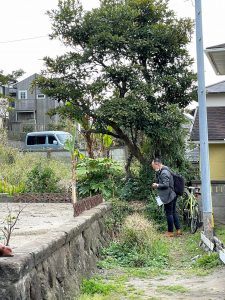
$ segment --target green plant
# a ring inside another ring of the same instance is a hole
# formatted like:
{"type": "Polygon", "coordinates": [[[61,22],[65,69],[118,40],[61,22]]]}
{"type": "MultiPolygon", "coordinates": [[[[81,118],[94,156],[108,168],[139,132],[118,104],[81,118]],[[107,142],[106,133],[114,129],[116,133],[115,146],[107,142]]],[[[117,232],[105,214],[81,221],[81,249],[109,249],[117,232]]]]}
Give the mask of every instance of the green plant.
{"type": "Polygon", "coordinates": [[[111,243],[109,247],[103,250],[104,257],[108,260],[109,258],[113,259],[113,263],[123,267],[163,267],[167,265],[168,261],[168,248],[164,240],[159,239],[158,235],[153,225],[144,218],[137,214],[135,214],[127,217],[122,227],[121,233],[118,240],[111,243]]]}
{"type": "Polygon", "coordinates": [[[120,200],[116,198],[112,199],[111,200],[111,211],[110,215],[106,218],[105,223],[109,232],[113,234],[111,235],[117,234],[120,232],[122,225],[126,217],[132,212],[132,208],[130,208],[129,204],[125,201],[120,200]]]}
{"type": "Polygon", "coordinates": [[[18,183],[17,185],[13,185],[9,183],[4,179],[0,181],[0,193],[6,193],[10,195],[11,196],[17,193],[21,193],[25,191],[25,184],[23,183],[18,183]]]}
{"type": "Polygon", "coordinates": [[[164,209],[162,206],[159,207],[156,202],[156,198],[155,200],[156,195],[154,192],[150,192],[148,198],[148,200],[145,211],[145,215],[150,221],[154,221],[157,224],[160,231],[164,231],[167,229],[167,225],[165,216],[164,209]]]}
{"type": "Polygon", "coordinates": [[[60,190],[59,185],[58,187],[59,178],[55,176],[55,174],[53,170],[49,167],[45,166],[43,166],[39,163],[33,167],[33,168],[27,175],[27,180],[25,186],[25,190],[28,192],[44,193],[45,192],[59,192],[60,190]]]}
{"type": "Polygon", "coordinates": [[[78,159],[83,159],[84,157],[84,155],[78,150],[77,143],[77,127],[75,123],[73,133],[70,138],[65,141],[64,149],[68,150],[70,154],[71,162],[71,173],[72,193],[72,202],[74,205],[77,201],[77,190],[76,186],[77,180],[77,167],[78,159]]]}
{"type": "Polygon", "coordinates": [[[115,285],[108,283],[104,283],[99,280],[95,278],[92,279],[86,280],[83,280],[81,287],[81,293],[91,295],[97,294],[96,293],[105,295],[109,295],[111,292],[116,291],[116,289],[115,285]]]}
{"type": "Polygon", "coordinates": [[[163,286],[158,286],[157,290],[161,292],[163,292],[167,293],[169,290],[169,292],[178,293],[185,293],[191,290],[183,286],[179,285],[172,285],[168,286],[162,285],[163,286]]]}
{"type": "Polygon", "coordinates": [[[219,265],[221,265],[221,262],[220,262],[218,253],[211,253],[209,254],[205,254],[201,256],[201,257],[197,259],[193,265],[195,267],[199,267],[205,269],[211,269],[219,265]]]}
{"type": "Polygon", "coordinates": [[[78,163],[77,169],[78,179],[78,189],[79,195],[83,197],[97,194],[101,193],[105,199],[113,198],[117,193],[121,184],[120,180],[123,174],[123,168],[119,163],[107,158],[103,158],[93,159],[87,158],[78,163]]]}

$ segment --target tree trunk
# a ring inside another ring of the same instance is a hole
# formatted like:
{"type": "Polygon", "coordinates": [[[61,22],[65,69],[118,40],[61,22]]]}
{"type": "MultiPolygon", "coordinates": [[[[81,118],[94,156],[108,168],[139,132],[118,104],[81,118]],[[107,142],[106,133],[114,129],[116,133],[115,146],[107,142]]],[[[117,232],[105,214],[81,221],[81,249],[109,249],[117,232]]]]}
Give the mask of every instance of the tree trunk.
{"type": "Polygon", "coordinates": [[[87,150],[89,158],[95,159],[93,158],[95,158],[94,155],[93,143],[94,143],[92,135],[92,133],[88,132],[87,131],[84,135],[86,142],[87,146],[87,150]]]}

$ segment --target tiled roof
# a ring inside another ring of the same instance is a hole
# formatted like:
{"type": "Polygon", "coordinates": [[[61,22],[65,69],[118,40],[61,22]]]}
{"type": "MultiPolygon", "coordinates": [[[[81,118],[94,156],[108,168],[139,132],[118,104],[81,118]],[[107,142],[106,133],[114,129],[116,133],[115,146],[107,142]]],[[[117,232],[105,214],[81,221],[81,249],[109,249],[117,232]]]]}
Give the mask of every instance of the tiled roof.
{"type": "Polygon", "coordinates": [[[216,83],[212,85],[206,87],[207,94],[208,93],[225,93],[225,81],[221,81],[221,82],[216,83]]]}
{"type": "MultiPolygon", "coordinates": [[[[207,111],[208,131],[208,139],[211,140],[224,140],[225,138],[225,107],[207,107],[207,111]]],[[[191,134],[191,139],[194,141],[199,141],[199,113],[197,112],[191,134]]]]}

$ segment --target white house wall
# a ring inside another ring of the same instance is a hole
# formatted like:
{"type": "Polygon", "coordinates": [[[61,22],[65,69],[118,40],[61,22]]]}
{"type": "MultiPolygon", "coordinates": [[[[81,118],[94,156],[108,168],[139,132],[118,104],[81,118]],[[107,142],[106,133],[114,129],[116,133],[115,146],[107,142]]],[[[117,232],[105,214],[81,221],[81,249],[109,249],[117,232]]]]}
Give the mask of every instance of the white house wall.
{"type": "Polygon", "coordinates": [[[222,93],[218,94],[207,94],[206,97],[206,103],[207,107],[220,107],[225,106],[225,93],[222,93]]]}

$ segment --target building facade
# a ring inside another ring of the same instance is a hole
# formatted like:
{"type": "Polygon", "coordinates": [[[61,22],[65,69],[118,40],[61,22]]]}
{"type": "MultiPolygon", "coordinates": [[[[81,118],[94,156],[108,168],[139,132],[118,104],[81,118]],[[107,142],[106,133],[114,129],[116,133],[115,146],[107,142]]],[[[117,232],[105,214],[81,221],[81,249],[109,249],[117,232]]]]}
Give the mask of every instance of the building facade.
{"type": "Polygon", "coordinates": [[[14,98],[15,96],[14,109],[10,112],[8,129],[9,131],[9,135],[14,136],[20,135],[25,132],[32,131],[41,131],[49,129],[50,124],[57,124],[59,120],[58,115],[50,118],[47,114],[49,110],[56,108],[58,106],[58,102],[51,99],[41,92],[41,91],[37,86],[33,85],[33,81],[37,78],[38,74],[34,74],[17,83],[14,86],[16,92],[14,98]]]}

